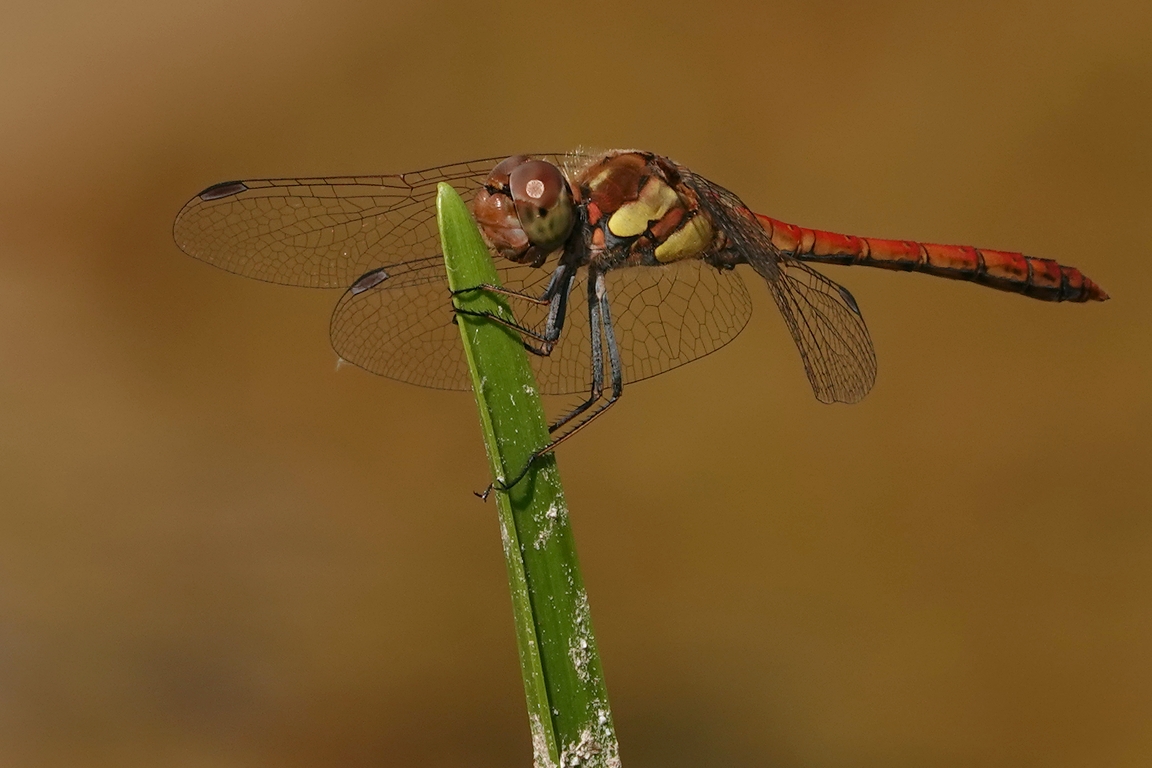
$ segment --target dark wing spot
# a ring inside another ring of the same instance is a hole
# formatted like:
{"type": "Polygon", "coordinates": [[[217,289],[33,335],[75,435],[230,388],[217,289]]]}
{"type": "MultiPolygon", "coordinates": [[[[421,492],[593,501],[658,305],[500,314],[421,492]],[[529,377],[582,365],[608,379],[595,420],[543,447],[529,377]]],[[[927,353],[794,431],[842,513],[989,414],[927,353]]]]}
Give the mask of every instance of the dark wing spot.
{"type": "Polygon", "coordinates": [[[199,197],[204,201],[211,201],[220,199],[240,193],[248,189],[244,183],[239,181],[232,181],[215,184],[209,187],[200,193],[199,197]]]}
{"type": "Polygon", "coordinates": [[[355,295],[371,289],[382,283],[390,277],[384,268],[377,268],[366,273],[356,280],[350,289],[350,294],[355,295]]]}
{"type": "Polygon", "coordinates": [[[861,315],[861,312],[857,303],[852,294],[847,289],[842,286],[837,286],[842,297],[845,302],[857,315],[861,315]]]}

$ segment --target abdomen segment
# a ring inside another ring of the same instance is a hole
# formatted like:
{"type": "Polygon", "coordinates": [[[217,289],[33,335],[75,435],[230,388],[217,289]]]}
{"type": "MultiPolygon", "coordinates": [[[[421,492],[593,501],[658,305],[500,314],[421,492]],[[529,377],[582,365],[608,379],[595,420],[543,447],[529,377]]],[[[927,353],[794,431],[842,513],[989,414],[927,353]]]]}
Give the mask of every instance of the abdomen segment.
{"type": "Polygon", "coordinates": [[[780,250],[804,261],[848,265],[860,265],[904,271],[912,271],[971,282],[1048,301],[1102,301],[1110,298],[1101,288],[1076,268],[1062,265],[1052,260],[1028,256],[1019,253],[977,248],[851,236],[800,227],[757,214],[758,220],[770,234],[774,245],[780,250]]]}

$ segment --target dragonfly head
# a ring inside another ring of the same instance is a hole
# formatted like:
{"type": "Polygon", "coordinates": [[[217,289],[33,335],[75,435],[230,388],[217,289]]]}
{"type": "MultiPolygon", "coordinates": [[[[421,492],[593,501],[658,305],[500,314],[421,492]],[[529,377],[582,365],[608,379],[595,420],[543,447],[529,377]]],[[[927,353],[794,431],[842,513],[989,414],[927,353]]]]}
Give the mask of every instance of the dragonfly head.
{"type": "Polygon", "coordinates": [[[575,210],[570,189],[560,170],[551,163],[518,155],[506,159],[492,169],[482,191],[473,199],[473,212],[489,243],[501,256],[520,263],[542,263],[547,256],[562,246],[569,236],[575,221],[575,210]]]}

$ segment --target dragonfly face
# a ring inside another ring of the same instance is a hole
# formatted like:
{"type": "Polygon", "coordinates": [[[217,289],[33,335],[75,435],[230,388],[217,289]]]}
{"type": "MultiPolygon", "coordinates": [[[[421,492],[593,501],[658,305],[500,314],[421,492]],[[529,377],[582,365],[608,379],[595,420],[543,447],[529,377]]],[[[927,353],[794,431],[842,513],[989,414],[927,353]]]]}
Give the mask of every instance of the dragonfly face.
{"type": "Polygon", "coordinates": [[[667,158],[646,151],[618,150],[598,155],[515,156],[448,165],[400,175],[239,181],[214,185],[192,199],[177,216],[173,236],[188,254],[238,274],[283,284],[346,289],[331,317],[331,342],[341,358],[380,375],[434,388],[468,389],[469,379],[453,320],[435,221],[436,184],[451,182],[469,202],[492,251],[506,292],[533,300],[515,303],[515,317],[497,319],[523,332],[544,394],[587,393],[589,398],[563,420],[599,412],[592,406],[605,397],[611,405],[626,383],[662,373],[723,347],[744,328],[752,306],[736,265],[747,265],[764,281],[795,342],[816,397],[823,402],[857,402],[870,390],[877,372],[874,351],[857,302],[847,290],[808,266],[814,262],[914,271],[971,282],[1048,301],[1103,301],[1108,295],[1076,268],[1013,252],[849,236],[798,227],[751,212],[735,194],[667,158]]]}
{"type": "Polygon", "coordinates": [[[472,210],[489,245],[499,255],[516,263],[529,263],[539,266],[568,239],[577,218],[570,187],[558,168],[549,162],[519,155],[508,158],[495,166],[472,203],[472,210]]]}

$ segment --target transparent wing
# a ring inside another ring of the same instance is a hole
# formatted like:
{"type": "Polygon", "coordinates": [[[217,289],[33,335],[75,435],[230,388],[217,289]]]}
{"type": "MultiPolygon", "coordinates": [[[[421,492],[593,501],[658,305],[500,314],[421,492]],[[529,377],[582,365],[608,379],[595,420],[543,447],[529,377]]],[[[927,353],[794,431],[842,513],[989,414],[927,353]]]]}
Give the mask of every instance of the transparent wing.
{"type": "MultiPolygon", "coordinates": [[[[657,267],[626,267],[607,272],[606,279],[613,328],[618,342],[625,384],[639,381],[668,371],[716,351],[734,339],[747,324],[751,314],[751,301],[744,283],[734,271],[720,271],[700,261],[685,261],[657,267]]],[[[563,394],[588,392],[591,380],[590,334],[588,316],[586,271],[574,281],[565,329],[557,346],[550,357],[532,359],[544,394],[563,394]]]]}
{"type": "Polygon", "coordinates": [[[752,308],[751,299],[740,276],[732,270],[722,271],[700,260],[686,260],[659,267],[626,268],[607,273],[607,286],[611,300],[612,320],[620,347],[625,382],[633,382],[663,373],[714,352],[734,339],[748,323],[752,308]]]}
{"type": "MultiPolygon", "coordinates": [[[[632,267],[609,272],[607,280],[614,328],[619,342],[626,383],[654,376],[717,350],[730,341],[747,325],[752,305],[743,281],[733,271],[722,272],[697,260],[660,267],[632,267]]],[[[336,352],[344,359],[379,375],[428,387],[447,389],[469,389],[470,382],[451,309],[440,257],[415,270],[409,262],[394,278],[368,279],[345,292],[332,315],[331,336],[336,352]]],[[[587,393],[591,380],[591,369],[586,274],[582,271],[573,282],[564,329],[550,357],[529,356],[544,394],[587,393]]],[[[550,270],[503,262],[498,265],[504,287],[533,296],[542,294],[551,276],[550,270]]],[[[513,300],[510,305],[519,323],[542,330],[548,308],[513,300]]]]}
{"type": "Polygon", "coordinates": [[[805,264],[785,255],[769,269],[766,264],[750,261],[754,269],[767,280],[775,301],[799,349],[809,381],[818,400],[825,403],[839,402],[858,403],[870,390],[876,378],[876,360],[873,346],[862,316],[854,299],[848,291],[805,264]]]}
{"type": "Polygon", "coordinates": [[[441,180],[452,184],[468,202],[500,158],[490,158],[395,175],[234,181],[211,186],[190,200],[178,214],[172,232],[179,247],[189,255],[234,273],[274,283],[321,288],[346,288],[367,271],[385,264],[419,260],[440,254],[435,218],[436,186],[441,180]]]}
{"type": "MultiPolygon", "coordinates": [[[[386,266],[366,275],[344,293],[333,312],[329,331],[333,347],[342,359],[381,376],[430,388],[457,390],[470,390],[470,381],[458,328],[453,322],[454,315],[442,256],[438,254],[433,257],[386,266]]],[[[500,260],[498,267],[503,285],[511,290],[534,296],[542,294],[550,277],[547,270],[500,260]]],[[[513,302],[515,314],[529,313],[529,317],[517,317],[521,322],[536,324],[539,308],[528,302],[513,302]]]]}
{"type": "Polygon", "coordinates": [[[797,346],[815,396],[822,402],[858,403],[870,390],[876,378],[875,352],[865,323],[857,303],[849,291],[788,254],[779,251],[754,215],[734,194],[681,167],[687,183],[698,193],[701,204],[728,237],[727,249],[749,264],[765,280],[797,346]]]}

